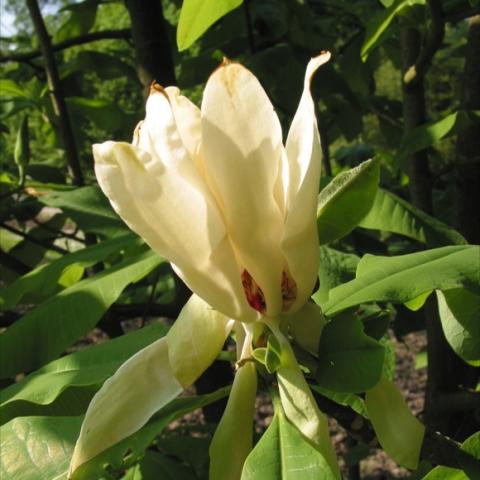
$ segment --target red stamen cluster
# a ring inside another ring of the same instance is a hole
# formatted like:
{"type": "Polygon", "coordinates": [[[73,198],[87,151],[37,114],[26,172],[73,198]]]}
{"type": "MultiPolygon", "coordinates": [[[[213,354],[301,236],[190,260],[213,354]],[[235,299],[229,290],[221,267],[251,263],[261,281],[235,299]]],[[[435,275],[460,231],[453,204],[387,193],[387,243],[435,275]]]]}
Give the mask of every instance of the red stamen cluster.
{"type": "Polygon", "coordinates": [[[282,278],[281,287],[283,307],[283,311],[287,311],[290,309],[297,297],[297,286],[295,281],[289,276],[285,270],[282,273],[282,278]]]}
{"type": "Polygon", "coordinates": [[[244,289],[247,300],[251,307],[263,314],[267,313],[266,312],[266,304],[264,295],[261,289],[252,277],[247,270],[244,270],[241,275],[242,284],[244,289]]]}

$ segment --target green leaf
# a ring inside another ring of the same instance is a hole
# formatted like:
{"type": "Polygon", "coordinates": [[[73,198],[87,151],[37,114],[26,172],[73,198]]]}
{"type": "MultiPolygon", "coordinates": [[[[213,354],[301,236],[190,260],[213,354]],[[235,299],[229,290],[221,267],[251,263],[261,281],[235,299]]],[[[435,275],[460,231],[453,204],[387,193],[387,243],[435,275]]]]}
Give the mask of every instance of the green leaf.
{"type": "Polygon", "coordinates": [[[415,5],[425,5],[425,0],[396,0],[386,9],[373,15],[366,25],[365,39],[361,49],[361,56],[363,61],[366,61],[371,51],[379,45],[379,41],[381,37],[385,32],[398,14],[399,14],[406,8],[415,5]]]}
{"type": "Polygon", "coordinates": [[[224,0],[220,1],[214,0],[184,0],[181,11],[177,31],[177,43],[179,51],[183,51],[187,48],[205,32],[212,24],[225,15],[239,6],[243,0],[224,0]]]}
{"type": "Polygon", "coordinates": [[[117,298],[128,284],[138,281],[164,261],[150,250],[139,255],[127,259],[95,276],[84,280],[69,288],[65,289],[24,316],[0,335],[0,350],[2,354],[0,361],[0,378],[8,378],[18,373],[32,370],[56,357],[77,339],[92,329],[104,313],[117,298]]]}
{"type": "Polygon", "coordinates": [[[129,119],[124,110],[119,107],[116,103],[103,99],[79,97],[67,97],[65,100],[72,114],[80,117],[84,117],[94,122],[98,127],[103,128],[107,126],[110,131],[120,129],[124,126],[125,121],[129,119]]]}
{"type": "Polygon", "coordinates": [[[384,348],[380,343],[365,334],[361,320],[355,314],[345,313],[335,318],[328,323],[323,330],[318,351],[318,367],[315,373],[315,377],[321,387],[337,392],[346,393],[356,393],[363,392],[374,386],[379,380],[382,373],[384,358],[384,348]]]}
{"type": "MultiPolygon", "coordinates": [[[[88,348],[61,358],[50,363],[16,383],[0,391],[0,416],[3,424],[15,416],[22,416],[31,415],[32,404],[45,406],[51,404],[67,389],[78,387],[98,386],[116,371],[120,365],[135,353],[167,333],[167,328],[160,324],[154,324],[137,331],[109,341],[105,343],[88,348]]],[[[57,410],[57,414],[63,413],[57,410]]],[[[40,410],[36,409],[35,414],[40,410]]]]}
{"type": "Polygon", "coordinates": [[[257,388],[257,374],[255,364],[251,362],[247,362],[237,370],[227,405],[213,437],[209,450],[210,460],[209,480],[239,479],[245,460],[252,449],[253,431],[253,420],[255,412],[255,404],[257,388]]]}
{"type": "Polygon", "coordinates": [[[436,248],[411,254],[392,257],[365,255],[358,263],[356,279],[332,289],[328,301],[324,306],[324,313],[330,315],[358,304],[375,301],[401,303],[407,302],[432,289],[446,290],[461,287],[465,287],[476,292],[480,292],[480,284],[478,274],[480,267],[480,247],[471,245],[436,248]]]}
{"type": "Polygon", "coordinates": [[[314,391],[322,395],[339,404],[350,408],[360,415],[364,417],[368,417],[365,406],[364,401],[360,396],[354,394],[348,393],[341,393],[332,391],[322,387],[318,385],[310,384],[310,388],[314,391]]]}
{"type": "Polygon", "coordinates": [[[281,364],[281,359],[282,353],[280,344],[274,335],[269,335],[267,345],[265,356],[265,365],[268,372],[272,374],[277,371],[281,364]]]}
{"type": "Polygon", "coordinates": [[[178,461],[172,459],[167,456],[152,450],[146,450],[145,455],[137,465],[131,468],[122,480],[197,480],[198,478],[193,472],[178,461]]]}
{"type": "Polygon", "coordinates": [[[23,118],[19,129],[17,135],[14,153],[15,163],[20,167],[24,167],[28,165],[30,158],[29,133],[28,118],[27,114],[23,118]]]}
{"type": "Polygon", "coordinates": [[[323,456],[302,435],[286,418],[282,411],[277,411],[270,425],[255,447],[247,458],[242,473],[241,480],[298,480],[300,471],[302,480],[333,480],[335,477],[323,456]]]}
{"type": "Polygon", "coordinates": [[[438,304],[441,322],[446,339],[454,351],[465,361],[474,366],[480,366],[480,296],[473,293],[463,288],[459,288],[443,292],[437,291],[438,304]]]}
{"type": "Polygon", "coordinates": [[[99,0],[87,0],[82,2],[70,5],[65,8],[71,11],[69,18],[60,26],[54,37],[54,42],[61,42],[70,38],[82,35],[88,32],[93,26],[95,22],[96,14],[99,0]]]}
{"type": "Polygon", "coordinates": [[[41,479],[66,480],[66,474],[74,443],[80,429],[82,417],[49,417],[36,416],[17,418],[0,427],[1,456],[0,461],[0,478],[20,480],[37,480],[41,479]]]}
{"type": "Polygon", "coordinates": [[[109,255],[121,253],[125,248],[140,247],[144,242],[132,233],[129,233],[94,245],[64,256],[57,259],[48,264],[40,266],[27,274],[19,278],[14,282],[0,291],[0,309],[6,310],[11,309],[21,301],[25,295],[31,292],[35,292],[36,298],[44,298],[64,286],[65,280],[64,276],[68,272],[69,267],[76,266],[80,266],[86,268],[90,267],[106,259],[109,255]]]}
{"type": "Polygon", "coordinates": [[[106,465],[113,471],[121,471],[125,468],[130,466],[144,456],[145,451],[155,439],[169,423],[196,409],[201,408],[225,397],[230,393],[230,387],[225,387],[207,395],[199,396],[177,398],[170,403],[156,414],[152,418],[147,425],[135,433],[109,448],[88,462],[80,466],[72,477],[72,480],[90,480],[98,478],[104,478],[106,465]]]}
{"type": "Polygon", "coordinates": [[[42,196],[38,199],[46,205],[59,208],[69,217],[84,231],[110,237],[125,233],[128,229],[118,215],[114,212],[107,199],[98,186],[87,186],[67,191],[59,191],[42,196]]]}
{"type": "Polygon", "coordinates": [[[407,134],[402,141],[399,150],[399,154],[400,158],[405,158],[411,154],[429,147],[453,132],[457,119],[458,112],[454,112],[440,120],[421,125],[410,131],[407,134]]]}
{"type": "Polygon", "coordinates": [[[452,228],[425,213],[399,197],[390,192],[382,189],[378,189],[374,203],[370,211],[361,221],[359,225],[361,228],[380,230],[400,234],[427,244],[430,247],[436,247],[455,244],[459,245],[467,243],[463,236],[452,228]]]}
{"type": "Polygon", "coordinates": [[[353,230],[372,207],[379,182],[379,164],[374,160],[368,160],[356,167],[335,177],[319,194],[317,212],[317,222],[320,244],[323,245],[343,237],[353,230]]]}
{"type": "Polygon", "coordinates": [[[417,469],[425,431],[425,427],[410,411],[403,397],[394,384],[383,378],[377,385],[366,393],[365,402],[368,414],[380,444],[385,451],[400,465],[413,470],[417,469]]]}
{"type": "Polygon", "coordinates": [[[36,98],[34,96],[29,90],[29,89],[21,86],[14,81],[10,79],[0,79],[0,92],[2,92],[2,95],[9,95],[15,98],[23,98],[32,102],[35,102],[36,98]]]}
{"type": "Polygon", "coordinates": [[[328,247],[320,247],[319,275],[320,289],[312,296],[317,303],[322,304],[328,300],[329,293],[331,289],[354,278],[357,265],[360,260],[358,256],[332,249],[328,247]]]}

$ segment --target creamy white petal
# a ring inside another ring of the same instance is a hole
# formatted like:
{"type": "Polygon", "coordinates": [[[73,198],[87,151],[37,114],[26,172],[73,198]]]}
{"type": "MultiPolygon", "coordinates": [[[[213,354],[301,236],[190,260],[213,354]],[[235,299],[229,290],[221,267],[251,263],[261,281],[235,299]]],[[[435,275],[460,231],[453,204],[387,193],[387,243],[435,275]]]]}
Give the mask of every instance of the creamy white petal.
{"type": "Polygon", "coordinates": [[[74,451],[69,470],[69,479],[77,468],[103,451],[135,432],[145,424],[152,415],[182,392],[183,387],[175,377],[169,362],[167,341],[165,337],[140,351],[123,364],[112,377],[108,379],[94,397],[89,406],[74,451]]]}
{"type": "Polygon", "coordinates": [[[164,164],[159,158],[127,143],[108,142],[94,146],[95,170],[99,184],[114,208],[131,229],[141,236],[155,251],[175,264],[182,273],[182,277],[189,287],[203,297],[210,305],[232,318],[250,320],[256,319],[256,315],[245,300],[238,267],[219,211],[214,199],[178,137],[176,141],[173,136],[168,165],[164,164]]]}
{"type": "Polygon", "coordinates": [[[281,127],[277,116],[266,94],[255,76],[245,68],[235,63],[224,63],[207,81],[202,104],[202,153],[208,182],[222,210],[228,232],[241,263],[261,288],[266,299],[268,316],[275,316],[281,311],[282,305],[280,288],[284,261],[279,248],[279,241],[283,226],[283,216],[275,198],[275,185],[279,172],[282,148],[281,127]]]}
{"type": "Polygon", "coordinates": [[[322,153],[315,113],[314,103],[310,91],[310,85],[312,77],[317,69],[330,59],[330,53],[323,53],[309,61],[306,71],[303,93],[287,138],[286,147],[289,170],[286,200],[286,214],[285,227],[281,243],[281,247],[287,262],[291,276],[295,279],[297,286],[297,298],[291,310],[295,311],[303,305],[311,295],[314,286],[316,281],[319,257],[318,238],[316,219],[317,198],[319,185],[322,153]]]}
{"type": "Polygon", "coordinates": [[[182,310],[179,316],[168,333],[167,340],[170,363],[175,376],[185,388],[189,387],[214,360],[223,346],[233,324],[227,317],[215,310],[194,293],[182,310]]]}
{"type": "Polygon", "coordinates": [[[165,91],[168,97],[178,131],[181,139],[192,160],[198,165],[198,155],[201,138],[201,113],[198,107],[186,97],[180,94],[180,90],[176,87],[167,87],[165,91]]]}

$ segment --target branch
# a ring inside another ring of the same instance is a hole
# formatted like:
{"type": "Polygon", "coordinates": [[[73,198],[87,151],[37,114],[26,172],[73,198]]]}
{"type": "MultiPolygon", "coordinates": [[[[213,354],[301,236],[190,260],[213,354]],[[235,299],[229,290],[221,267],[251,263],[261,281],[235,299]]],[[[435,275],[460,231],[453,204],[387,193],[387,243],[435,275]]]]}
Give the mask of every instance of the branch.
{"type": "MultiPolygon", "coordinates": [[[[87,33],[87,34],[67,39],[56,44],[51,45],[52,50],[56,52],[75,46],[106,39],[121,39],[126,40],[130,39],[131,35],[130,29],[119,29],[117,30],[105,30],[97,32],[87,33]]],[[[27,51],[29,52],[5,54],[0,54],[0,63],[13,61],[18,62],[28,62],[41,56],[42,52],[39,50],[27,51]]]]}
{"type": "Polygon", "coordinates": [[[45,62],[45,70],[47,77],[47,81],[50,92],[54,113],[57,118],[61,137],[64,145],[68,166],[74,182],[78,186],[84,186],[84,181],[79,160],[72,127],[65,100],[62,93],[60,80],[55,60],[50,37],[48,33],[39,8],[37,0],[26,0],[27,5],[39,42],[41,52],[45,62]]]}
{"type": "Polygon", "coordinates": [[[45,242],[27,233],[17,229],[13,227],[6,223],[0,223],[0,227],[22,237],[26,240],[38,245],[45,249],[54,251],[61,254],[68,254],[68,251],[56,245],[45,242]]]}
{"type": "Polygon", "coordinates": [[[432,21],[430,31],[425,46],[420,52],[415,64],[406,70],[403,79],[405,85],[410,85],[414,83],[424,76],[431,64],[431,62],[435,54],[440,48],[443,42],[445,31],[445,21],[443,13],[441,0],[428,0],[428,4],[432,21]]]}

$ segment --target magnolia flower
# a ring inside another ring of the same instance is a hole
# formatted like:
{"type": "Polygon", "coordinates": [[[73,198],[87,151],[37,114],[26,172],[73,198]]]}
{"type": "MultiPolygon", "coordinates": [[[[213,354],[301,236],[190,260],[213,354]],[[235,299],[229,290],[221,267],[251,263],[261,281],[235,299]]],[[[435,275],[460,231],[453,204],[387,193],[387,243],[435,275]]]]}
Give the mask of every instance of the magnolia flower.
{"type": "MultiPolygon", "coordinates": [[[[281,125],[272,105],[256,77],[240,64],[226,61],[212,74],[206,85],[200,110],[174,87],[152,86],[146,106],[146,117],[136,128],[132,144],[109,141],[94,146],[95,172],[101,188],[123,220],[159,254],[171,262],[173,268],[194,293],[167,336],[139,352],[122,366],[95,396],[87,412],[71,465],[70,473],[97,454],[140,428],[151,415],[195,381],[216,357],[232,327],[244,324],[245,332],[237,328],[237,341],[243,337],[239,356],[244,359],[251,355],[252,323],[265,322],[280,335],[274,324],[279,315],[302,314],[316,281],[319,254],[316,221],[316,212],[321,160],[321,149],[310,85],[314,72],[331,57],[329,53],[323,53],[308,63],[302,96],[284,146],[281,125]]],[[[310,418],[297,417],[284,395],[282,399],[287,416],[315,443],[329,442],[325,421],[314,405],[305,406],[310,418]]],[[[237,373],[227,409],[246,396],[255,399],[256,372],[251,363],[237,373]]],[[[286,344],[287,358],[283,374],[284,389],[308,388],[286,344]]],[[[223,466],[213,462],[214,478],[235,478],[241,465],[234,466],[235,474],[226,473],[223,466]]],[[[238,462],[242,462],[251,447],[246,431],[241,454],[238,462]]],[[[221,420],[217,441],[231,427],[228,421],[221,420]]],[[[333,466],[331,447],[322,446],[333,466]]],[[[305,402],[314,403],[308,392],[305,402]]]]}

